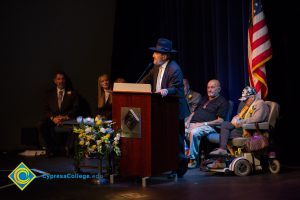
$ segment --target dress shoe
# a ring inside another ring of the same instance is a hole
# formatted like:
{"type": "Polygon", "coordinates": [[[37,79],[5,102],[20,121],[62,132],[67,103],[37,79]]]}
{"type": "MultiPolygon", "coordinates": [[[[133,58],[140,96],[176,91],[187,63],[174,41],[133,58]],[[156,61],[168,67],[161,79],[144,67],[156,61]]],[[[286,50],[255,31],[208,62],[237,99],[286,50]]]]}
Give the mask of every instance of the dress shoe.
{"type": "Polygon", "coordinates": [[[168,179],[175,179],[176,175],[177,175],[176,171],[173,171],[168,175],[168,179]]]}
{"type": "Polygon", "coordinates": [[[207,165],[208,168],[213,169],[222,169],[226,167],[226,164],[223,162],[221,162],[217,160],[216,161],[212,163],[207,165]]]}

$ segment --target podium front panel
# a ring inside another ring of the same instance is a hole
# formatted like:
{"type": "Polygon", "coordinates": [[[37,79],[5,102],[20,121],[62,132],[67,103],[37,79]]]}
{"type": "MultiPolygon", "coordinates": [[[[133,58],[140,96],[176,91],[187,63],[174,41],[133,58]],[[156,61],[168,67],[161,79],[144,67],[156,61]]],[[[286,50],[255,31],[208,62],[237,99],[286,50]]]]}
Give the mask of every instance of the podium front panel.
{"type": "MultiPolygon", "coordinates": [[[[113,121],[116,122],[114,129],[120,128],[124,119],[125,114],[122,115],[122,109],[127,108],[134,108],[140,110],[139,120],[141,133],[140,137],[121,137],[121,149],[120,172],[121,176],[140,176],[145,177],[176,169],[178,165],[178,137],[178,120],[179,112],[178,99],[173,97],[168,98],[153,94],[137,93],[115,92],[113,94],[113,121]]],[[[130,128],[132,123],[130,122],[128,126],[130,128]]],[[[137,114],[136,111],[132,113],[137,114]]]]}

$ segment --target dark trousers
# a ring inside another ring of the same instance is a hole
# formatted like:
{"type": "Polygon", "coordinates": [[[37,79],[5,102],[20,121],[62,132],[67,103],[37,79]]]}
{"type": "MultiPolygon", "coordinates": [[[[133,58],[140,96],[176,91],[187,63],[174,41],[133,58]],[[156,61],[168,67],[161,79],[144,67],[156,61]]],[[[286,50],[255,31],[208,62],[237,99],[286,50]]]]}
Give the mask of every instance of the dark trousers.
{"type": "Polygon", "coordinates": [[[50,151],[54,151],[56,144],[54,133],[54,129],[55,125],[50,119],[46,119],[39,122],[38,127],[39,132],[43,139],[46,145],[46,148],[50,151]]]}
{"type": "Polygon", "coordinates": [[[184,120],[179,120],[179,157],[181,161],[184,157],[185,159],[185,151],[184,147],[185,147],[184,143],[185,139],[185,127],[184,120]]]}
{"type": "Polygon", "coordinates": [[[63,127],[65,126],[58,127],[49,119],[45,119],[40,122],[38,126],[39,132],[43,139],[46,145],[47,150],[54,153],[58,153],[65,149],[65,147],[68,147],[68,149],[72,148],[73,142],[72,132],[72,128],[68,127],[63,127]]]}
{"type": "Polygon", "coordinates": [[[235,128],[235,126],[231,123],[226,121],[224,122],[223,122],[221,126],[220,139],[220,148],[225,149],[227,148],[227,144],[229,139],[232,139],[237,137],[241,137],[242,135],[242,129],[240,128],[235,128]]]}
{"type": "Polygon", "coordinates": [[[178,177],[182,177],[186,172],[188,168],[188,159],[185,155],[184,145],[185,135],[185,127],[184,120],[179,120],[179,165],[177,170],[176,171],[178,177]]]}

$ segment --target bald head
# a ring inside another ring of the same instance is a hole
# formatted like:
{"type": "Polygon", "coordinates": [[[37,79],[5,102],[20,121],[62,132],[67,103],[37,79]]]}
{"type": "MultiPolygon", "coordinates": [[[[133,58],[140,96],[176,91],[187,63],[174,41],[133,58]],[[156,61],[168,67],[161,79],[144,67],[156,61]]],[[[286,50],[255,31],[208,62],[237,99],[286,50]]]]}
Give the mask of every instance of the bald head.
{"type": "Polygon", "coordinates": [[[215,98],[219,96],[221,90],[221,86],[219,81],[215,79],[213,79],[209,81],[207,85],[207,94],[209,98],[210,99],[211,99],[215,98]]]}
{"type": "Polygon", "coordinates": [[[217,87],[220,87],[220,83],[219,80],[215,79],[213,79],[209,81],[208,84],[209,85],[213,85],[217,87]]]}

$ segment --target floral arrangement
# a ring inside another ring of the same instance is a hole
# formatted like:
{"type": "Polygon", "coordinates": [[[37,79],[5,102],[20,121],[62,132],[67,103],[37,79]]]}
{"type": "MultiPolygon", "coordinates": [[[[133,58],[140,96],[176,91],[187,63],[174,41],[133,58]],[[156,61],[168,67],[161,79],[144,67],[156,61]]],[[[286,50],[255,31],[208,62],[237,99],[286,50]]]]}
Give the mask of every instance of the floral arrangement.
{"type": "Polygon", "coordinates": [[[85,156],[90,154],[94,154],[98,156],[102,159],[106,156],[108,157],[113,155],[119,157],[121,154],[120,145],[119,147],[120,136],[121,130],[116,131],[112,128],[113,122],[110,120],[103,120],[99,115],[94,118],[86,117],[88,118],[82,118],[80,115],[77,119],[78,125],[73,127],[73,132],[78,135],[77,140],[78,142],[75,154],[75,161],[80,162],[83,158],[85,156]]]}

